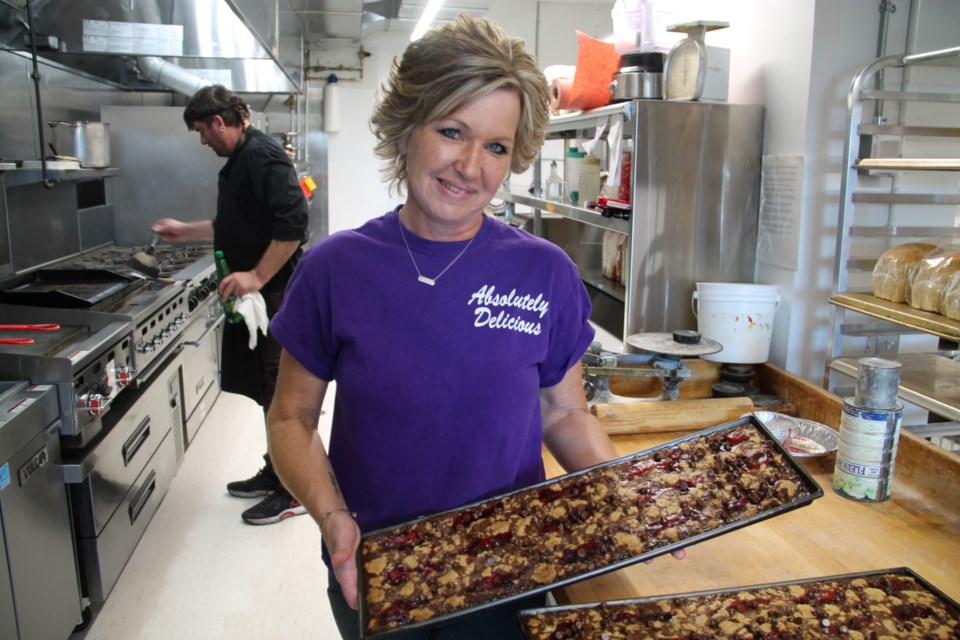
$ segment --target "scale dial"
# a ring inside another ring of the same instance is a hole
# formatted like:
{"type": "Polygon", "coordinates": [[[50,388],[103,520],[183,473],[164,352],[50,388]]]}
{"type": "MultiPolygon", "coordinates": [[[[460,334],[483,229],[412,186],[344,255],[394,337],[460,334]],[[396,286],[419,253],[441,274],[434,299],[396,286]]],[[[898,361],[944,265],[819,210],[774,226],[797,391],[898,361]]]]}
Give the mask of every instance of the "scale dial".
{"type": "Polygon", "coordinates": [[[668,100],[697,100],[702,96],[707,72],[707,54],[705,42],[706,32],[729,27],[729,22],[700,20],[668,26],[667,31],[688,34],[686,38],[675,44],[667,58],[664,74],[664,97],[668,100]]]}
{"type": "Polygon", "coordinates": [[[688,38],[680,41],[673,47],[667,59],[665,70],[665,99],[670,100],[698,100],[702,95],[707,69],[706,46],[697,40],[688,38]]]}

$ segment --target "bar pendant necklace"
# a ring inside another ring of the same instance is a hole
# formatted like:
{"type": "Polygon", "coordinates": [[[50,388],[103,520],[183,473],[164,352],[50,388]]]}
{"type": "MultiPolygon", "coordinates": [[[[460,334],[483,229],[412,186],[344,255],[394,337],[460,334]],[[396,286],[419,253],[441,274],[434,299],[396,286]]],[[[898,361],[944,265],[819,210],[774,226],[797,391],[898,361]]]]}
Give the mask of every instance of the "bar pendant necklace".
{"type": "Polygon", "coordinates": [[[428,277],[422,274],[415,260],[405,235],[402,222],[398,215],[398,223],[400,230],[400,234],[411,261],[417,273],[418,281],[429,286],[434,286],[441,276],[445,274],[464,254],[469,248],[473,241],[479,233],[479,229],[464,247],[442,271],[433,278],[428,277]]]}

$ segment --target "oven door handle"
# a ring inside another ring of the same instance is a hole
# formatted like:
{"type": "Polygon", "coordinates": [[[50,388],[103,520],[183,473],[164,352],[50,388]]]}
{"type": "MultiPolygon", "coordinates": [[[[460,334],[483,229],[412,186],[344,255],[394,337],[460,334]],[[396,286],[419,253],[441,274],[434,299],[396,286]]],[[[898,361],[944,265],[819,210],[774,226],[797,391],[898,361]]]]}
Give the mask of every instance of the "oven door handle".
{"type": "Polygon", "coordinates": [[[222,325],[225,319],[225,315],[221,314],[217,319],[210,323],[198,339],[194,341],[183,341],[181,344],[181,349],[186,346],[196,347],[200,347],[202,342],[211,331],[215,330],[218,326],[222,325]]]}

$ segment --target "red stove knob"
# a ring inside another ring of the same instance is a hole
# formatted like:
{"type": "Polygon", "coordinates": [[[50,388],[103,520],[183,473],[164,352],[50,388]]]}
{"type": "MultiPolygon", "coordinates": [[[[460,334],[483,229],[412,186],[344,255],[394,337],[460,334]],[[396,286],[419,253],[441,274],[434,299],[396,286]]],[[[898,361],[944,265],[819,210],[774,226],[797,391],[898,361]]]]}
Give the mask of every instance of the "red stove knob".
{"type": "Polygon", "coordinates": [[[87,395],[85,405],[89,410],[90,415],[97,416],[104,412],[105,403],[106,405],[104,395],[91,393],[87,395]]]}
{"type": "Polygon", "coordinates": [[[120,387],[126,387],[132,384],[136,375],[136,371],[131,369],[130,367],[122,366],[116,368],[116,380],[120,387]]]}

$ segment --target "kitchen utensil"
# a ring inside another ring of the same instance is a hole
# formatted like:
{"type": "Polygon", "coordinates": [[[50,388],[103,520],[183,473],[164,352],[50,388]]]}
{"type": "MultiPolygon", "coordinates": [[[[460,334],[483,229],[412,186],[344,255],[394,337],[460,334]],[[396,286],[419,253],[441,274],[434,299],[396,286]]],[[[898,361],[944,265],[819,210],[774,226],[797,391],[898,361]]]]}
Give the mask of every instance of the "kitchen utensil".
{"type": "Polygon", "coordinates": [[[27,345],[32,344],[36,341],[31,338],[0,338],[0,344],[19,345],[27,345]]]}
{"type": "Polygon", "coordinates": [[[680,41],[672,48],[667,58],[664,73],[664,95],[667,100],[698,100],[702,96],[708,68],[707,61],[707,49],[704,41],[706,32],[728,27],[730,23],[714,21],[697,21],[668,26],[668,31],[688,34],[687,38],[680,41]]]}
{"type": "Polygon", "coordinates": [[[621,59],[621,65],[611,85],[612,96],[611,101],[616,102],[640,98],[649,99],[663,99],[662,78],[665,59],[665,54],[657,51],[624,55],[621,59]]]}
{"type": "Polygon", "coordinates": [[[61,154],[79,159],[81,166],[87,168],[105,168],[110,166],[110,150],[107,123],[82,121],[72,122],[55,121],[48,123],[52,131],[52,140],[50,144],[58,151],[57,155],[61,154]]]}
{"type": "Polygon", "coordinates": [[[0,330],[25,331],[56,331],[61,328],[59,324],[49,323],[43,324],[0,324],[0,330]]]}
{"type": "Polygon", "coordinates": [[[152,278],[158,278],[160,273],[159,268],[159,262],[155,255],[155,250],[160,238],[159,233],[153,233],[150,242],[146,248],[142,251],[132,254],[127,263],[128,266],[152,278]]]}

